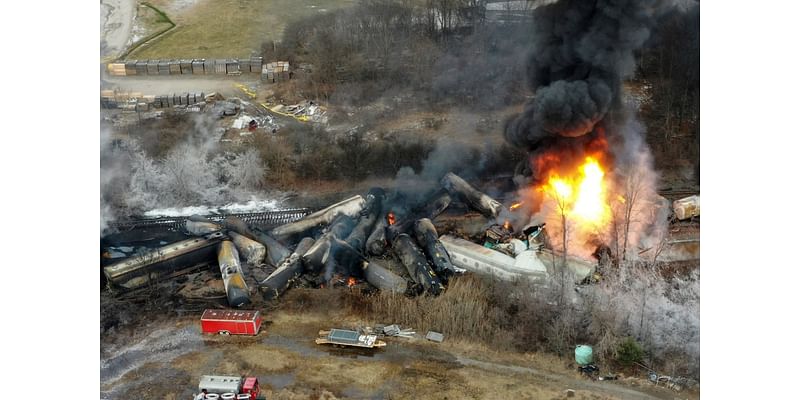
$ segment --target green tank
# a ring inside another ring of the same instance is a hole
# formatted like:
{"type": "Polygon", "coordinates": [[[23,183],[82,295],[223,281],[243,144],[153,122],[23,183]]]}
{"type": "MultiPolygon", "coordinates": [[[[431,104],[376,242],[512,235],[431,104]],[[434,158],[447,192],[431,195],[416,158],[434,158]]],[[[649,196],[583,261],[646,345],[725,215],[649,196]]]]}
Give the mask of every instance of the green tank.
{"type": "Polygon", "coordinates": [[[575,360],[578,365],[584,366],[593,363],[593,351],[591,346],[585,345],[578,345],[575,349],[575,360]]]}

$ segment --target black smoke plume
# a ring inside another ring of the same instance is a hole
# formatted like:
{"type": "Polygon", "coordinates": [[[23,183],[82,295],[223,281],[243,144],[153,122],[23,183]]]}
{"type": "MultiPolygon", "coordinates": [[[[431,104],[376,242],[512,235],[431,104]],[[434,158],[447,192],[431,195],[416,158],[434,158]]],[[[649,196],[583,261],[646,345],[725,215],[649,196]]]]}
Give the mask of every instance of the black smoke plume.
{"type": "Polygon", "coordinates": [[[622,107],[621,96],[621,81],[635,73],[635,52],[647,41],[659,15],[667,8],[663,1],[632,0],[562,0],[537,8],[534,13],[532,47],[527,69],[527,78],[534,97],[527,103],[523,112],[506,123],[505,136],[509,143],[532,152],[553,142],[547,138],[578,137],[588,134],[611,112],[622,107]]]}

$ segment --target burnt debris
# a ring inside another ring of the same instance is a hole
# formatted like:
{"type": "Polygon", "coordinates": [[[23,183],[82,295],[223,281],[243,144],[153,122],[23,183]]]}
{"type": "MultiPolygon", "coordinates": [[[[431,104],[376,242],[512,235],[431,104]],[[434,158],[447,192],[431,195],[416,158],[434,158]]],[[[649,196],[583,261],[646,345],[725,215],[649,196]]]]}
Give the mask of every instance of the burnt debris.
{"type": "Polygon", "coordinates": [[[250,224],[236,217],[210,219],[198,216],[188,218],[182,232],[195,237],[155,249],[143,255],[121,259],[103,269],[110,287],[122,290],[136,289],[152,281],[162,281],[184,273],[197,264],[218,265],[229,306],[239,307],[250,302],[257,290],[267,302],[276,299],[293,287],[349,287],[353,290],[384,291],[409,295],[440,295],[454,275],[469,272],[488,275],[501,279],[535,278],[540,280],[549,276],[543,261],[538,260],[542,245],[536,240],[544,226],[534,226],[515,231],[508,223],[502,224],[497,218],[506,208],[453,173],[448,173],[442,181],[442,188],[415,204],[401,194],[374,188],[363,196],[355,196],[279,226],[250,224]],[[478,236],[460,232],[455,225],[478,225],[481,231],[478,236]],[[455,238],[468,236],[472,241],[455,238]],[[485,241],[483,246],[473,241],[485,241]]]}

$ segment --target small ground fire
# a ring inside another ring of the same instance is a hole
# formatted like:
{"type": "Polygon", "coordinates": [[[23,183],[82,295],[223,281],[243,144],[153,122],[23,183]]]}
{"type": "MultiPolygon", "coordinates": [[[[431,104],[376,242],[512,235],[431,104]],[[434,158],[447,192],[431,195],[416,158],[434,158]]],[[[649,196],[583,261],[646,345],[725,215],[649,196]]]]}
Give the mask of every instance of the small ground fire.
{"type": "Polygon", "coordinates": [[[387,215],[387,221],[389,225],[394,225],[396,222],[396,217],[394,213],[393,212],[389,212],[387,215]]]}

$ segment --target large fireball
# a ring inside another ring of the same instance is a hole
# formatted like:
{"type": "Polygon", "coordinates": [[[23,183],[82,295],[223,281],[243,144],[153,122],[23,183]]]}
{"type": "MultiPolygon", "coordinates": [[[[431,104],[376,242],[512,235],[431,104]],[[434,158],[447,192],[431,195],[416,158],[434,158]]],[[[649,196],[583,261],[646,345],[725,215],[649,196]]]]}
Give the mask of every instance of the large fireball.
{"type": "Polygon", "coordinates": [[[561,176],[554,172],[550,176],[546,183],[540,188],[546,196],[556,201],[560,213],[577,223],[580,227],[593,229],[604,228],[610,219],[611,213],[607,200],[607,193],[605,179],[605,173],[599,162],[594,157],[586,157],[584,163],[578,167],[574,174],[570,176],[561,176]]]}

